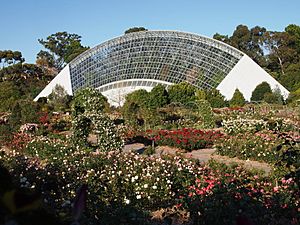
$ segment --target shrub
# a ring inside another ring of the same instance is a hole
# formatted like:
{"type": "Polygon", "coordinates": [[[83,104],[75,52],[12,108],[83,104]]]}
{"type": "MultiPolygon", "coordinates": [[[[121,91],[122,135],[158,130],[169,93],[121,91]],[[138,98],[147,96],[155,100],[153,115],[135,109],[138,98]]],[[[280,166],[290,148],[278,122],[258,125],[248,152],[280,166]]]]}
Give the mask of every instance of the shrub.
{"type": "Polygon", "coordinates": [[[190,151],[205,148],[212,147],[213,144],[215,140],[221,137],[222,135],[223,134],[218,131],[205,131],[193,129],[183,128],[184,129],[176,130],[161,130],[155,131],[149,130],[147,131],[147,135],[158,145],[166,145],[183,149],[190,151]]]}
{"type": "Polygon", "coordinates": [[[229,103],[230,105],[230,107],[241,107],[245,105],[245,99],[242,93],[237,89],[236,89],[234,93],[232,98],[229,103]]]}
{"type": "Polygon", "coordinates": [[[72,104],[72,113],[75,117],[80,114],[84,113],[85,111],[90,112],[101,113],[106,108],[108,108],[108,105],[106,97],[105,97],[98,91],[92,88],[84,88],[76,92],[71,104],[72,104]]]}
{"type": "Polygon", "coordinates": [[[255,89],[253,90],[251,98],[251,101],[262,101],[264,97],[265,94],[268,93],[272,93],[272,91],[270,85],[266,82],[262,82],[261,84],[257,85],[255,89]]]}
{"type": "Polygon", "coordinates": [[[251,133],[247,132],[245,133],[241,133],[234,136],[229,136],[225,138],[220,140],[220,142],[215,145],[218,154],[227,156],[232,157],[236,157],[240,159],[246,160],[248,159],[270,163],[274,164],[277,160],[279,156],[279,152],[276,151],[276,146],[283,141],[281,140],[277,140],[277,137],[271,133],[258,133],[254,135],[251,133]]]}

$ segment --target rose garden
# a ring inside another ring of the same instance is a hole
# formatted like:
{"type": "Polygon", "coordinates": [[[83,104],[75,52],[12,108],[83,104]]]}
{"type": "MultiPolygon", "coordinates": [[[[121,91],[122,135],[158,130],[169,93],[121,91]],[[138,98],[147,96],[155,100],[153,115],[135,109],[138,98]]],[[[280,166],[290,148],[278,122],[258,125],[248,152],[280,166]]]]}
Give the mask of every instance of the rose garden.
{"type": "MultiPolygon", "coordinates": [[[[126,97],[126,101],[122,109],[111,109],[100,93],[92,89],[84,89],[76,93],[71,101],[59,101],[62,105],[52,105],[51,101],[40,100],[35,106],[36,118],[32,121],[35,125],[22,126],[19,123],[13,133],[3,132],[1,139],[2,149],[0,153],[1,177],[1,198],[0,223],[11,221],[22,224],[112,224],[300,224],[300,194],[299,190],[300,162],[299,107],[295,105],[282,105],[270,103],[250,104],[241,104],[234,101],[225,103],[217,92],[203,93],[180,84],[166,91],[161,85],[149,92],[143,91],[134,92],[126,97]],[[187,153],[204,151],[204,149],[214,149],[213,155],[225,158],[225,163],[213,158],[207,161],[196,158],[186,158],[187,153]],[[271,171],[267,171],[259,167],[246,168],[240,161],[266,163],[271,171]],[[137,151],[124,151],[124,146],[138,144],[143,147],[137,151]],[[158,154],[157,148],[167,148],[172,150],[172,154],[158,154]],[[191,92],[179,95],[183,89],[191,92]]],[[[18,115],[16,108],[9,117],[11,124],[18,115]]],[[[2,131],[8,128],[2,124],[2,131]]]]}

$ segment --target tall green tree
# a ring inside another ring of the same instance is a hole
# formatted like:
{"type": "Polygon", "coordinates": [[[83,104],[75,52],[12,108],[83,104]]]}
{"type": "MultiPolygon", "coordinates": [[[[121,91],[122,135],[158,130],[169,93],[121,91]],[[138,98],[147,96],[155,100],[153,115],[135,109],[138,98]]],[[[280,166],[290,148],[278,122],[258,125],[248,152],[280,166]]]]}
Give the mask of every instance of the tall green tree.
{"type": "Polygon", "coordinates": [[[232,36],[228,37],[227,35],[224,35],[216,33],[213,37],[216,39],[224,42],[244,52],[260,65],[265,65],[264,51],[261,44],[265,33],[266,29],[263,27],[256,26],[250,29],[245,25],[238,25],[232,35],[232,36]]]}
{"type": "Polygon", "coordinates": [[[255,89],[253,90],[251,98],[251,101],[262,101],[264,99],[264,95],[267,93],[272,93],[272,91],[270,85],[266,82],[262,82],[262,83],[257,85],[255,89]]]}
{"type": "Polygon", "coordinates": [[[293,47],[295,47],[294,44],[295,40],[289,33],[285,32],[279,32],[269,31],[264,34],[264,46],[270,54],[267,55],[267,59],[268,63],[267,68],[273,71],[281,73],[281,75],[284,75],[285,73],[286,68],[292,63],[293,63],[297,61],[297,50],[293,47]]]}
{"type": "Polygon", "coordinates": [[[232,98],[229,103],[231,107],[240,107],[244,106],[246,101],[245,100],[245,99],[242,93],[241,93],[237,88],[234,93],[232,98]]]}
{"type": "Polygon", "coordinates": [[[61,69],[64,64],[69,62],[77,56],[88,49],[88,47],[85,47],[81,45],[81,36],[80,36],[76,34],[70,34],[66,32],[58,32],[56,33],[51,35],[46,38],[46,40],[42,39],[38,39],[39,43],[41,44],[52,53],[55,57],[55,66],[60,69],[61,69]]]}

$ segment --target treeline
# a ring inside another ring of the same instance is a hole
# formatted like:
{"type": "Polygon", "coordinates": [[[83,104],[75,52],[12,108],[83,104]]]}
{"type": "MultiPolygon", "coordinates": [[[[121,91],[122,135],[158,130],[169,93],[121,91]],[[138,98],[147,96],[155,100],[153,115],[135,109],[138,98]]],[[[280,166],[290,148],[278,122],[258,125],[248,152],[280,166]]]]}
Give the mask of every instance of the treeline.
{"type": "MultiPolygon", "coordinates": [[[[81,36],[64,32],[58,32],[49,36],[45,39],[39,39],[38,42],[43,46],[44,50],[41,50],[37,55],[35,64],[26,64],[21,52],[10,50],[0,50],[0,100],[2,103],[0,106],[0,111],[11,111],[15,101],[19,99],[25,99],[32,100],[63,67],[67,63],[89,48],[81,45],[81,36]]],[[[246,53],[291,92],[289,100],[297,101],[300,97],[300,27],[297,25],[288,25],[284,31],[269,31],[262,27],[257,26],[250,29],[244,25],[239,25],[235,30],[231,36],[216,33],[213,38],[224,42],[233,46],[246,53]]],[[[128,29],[125,33],[137,32],[148,30],[145,28],[141,27],[128,29]]]]}
{"type": "MultiPolygon", "coordinates": [[[[235,107],[243,107],[247,102],[241,92],[237,88],[235,91],[232,98],[230,100],[226,100],[224,96],[216,89],[206,90],[199,90],[190,84],[182,81],[181,83],[172,85],[166,89],[163,85],[159,84],[153,88],[150,92],[142,89],[130,93],[126,96],[124,104],[121,109],[123,115],[126,121],[134,125],[148,121],[154,122],[157,120],[159,112],[164,111],[163,107],[167,110],[173,107],[190,108],[199,110],[200,106],[207,105],[211,108],[235,107]]],[[[284,100],[279,89],[272,90],[270,86],[267,82],[262,82],[252,91],[251,101],[256,103],[265,102],[271,104],[284,104],[284,100]]]]}
{"type": "Polygon", "coordinates": [[[244,52],[262,67],[291,92],[300,92],[300,26],[294,24],[290,24],[282,31],[270,31],[263,27],[257,26],[249,29],[246,25],[238,25],[231,36],[216,33],[212,38],[222,41],[244,52]]]}
{"type": "Polygon", "coordinates": [[[45,39],[39,39],[38,42],[47,50],[41,50],[37,55],[35,64],[31,64],[25,63],[25,59],[23,57],[21,52],[10,50],[0,50],[0,101],[0,112],[12,111],[18,102],[19,101],[32,101],[38,94],[54,77],[64,66],[67,63],[89,48],[81,45],[81,36],[74,34],[70,34],[66,32],[58,32],[49,36],[45,39]]]}

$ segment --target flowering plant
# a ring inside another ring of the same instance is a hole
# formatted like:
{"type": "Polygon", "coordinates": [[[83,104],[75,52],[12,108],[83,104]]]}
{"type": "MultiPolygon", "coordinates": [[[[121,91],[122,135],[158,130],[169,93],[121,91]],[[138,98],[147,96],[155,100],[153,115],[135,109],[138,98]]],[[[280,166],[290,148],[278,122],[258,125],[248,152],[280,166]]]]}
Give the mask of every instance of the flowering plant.
{"type": "Polygon", "coordinates": [[[182,128],[184,129],[172,130],[156,130],[158,131],[148,130],[147,135],[158,145],[166,145],[183,149],[190,151],[198,149],[213,147],[214,141],[218,139],[224,135],[219,131],[215,131],[211,130],[207,131],[189,128],[182,128]]]}

